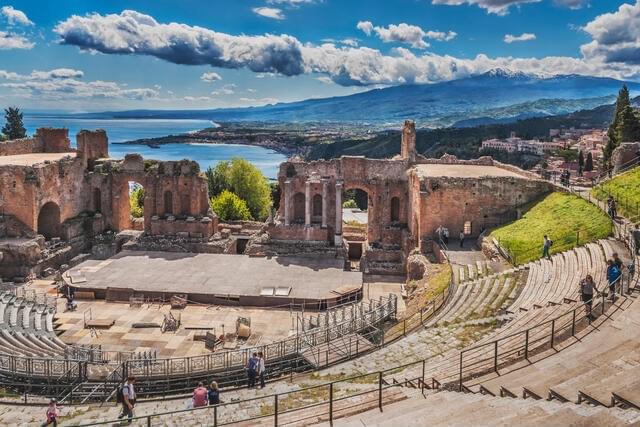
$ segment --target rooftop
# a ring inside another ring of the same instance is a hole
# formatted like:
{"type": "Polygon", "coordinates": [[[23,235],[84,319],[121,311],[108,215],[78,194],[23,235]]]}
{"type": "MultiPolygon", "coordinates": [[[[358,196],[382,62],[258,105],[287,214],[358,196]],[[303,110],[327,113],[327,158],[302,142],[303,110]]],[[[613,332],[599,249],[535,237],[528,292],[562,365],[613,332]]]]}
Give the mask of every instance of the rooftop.
{"type": "Polygon", "coordinates": [[[76,152],[67,152],[65,153],[36,153],[16,155],[6,156],[0,156],[0,166],[32,166],[38,164],[44,163],[45,161],[54,162],[68,156],[72,157],[76,157],[76,152]]]}
{"type": "Polygon", "coordinates": [[[472,178],[489,177],[504,177],[525,178],[524,176],[516,173],[509,170],[494,166],[475,165],[455,164],[422,164],[414,166],[420,178],[437,177],[472,178]]]}

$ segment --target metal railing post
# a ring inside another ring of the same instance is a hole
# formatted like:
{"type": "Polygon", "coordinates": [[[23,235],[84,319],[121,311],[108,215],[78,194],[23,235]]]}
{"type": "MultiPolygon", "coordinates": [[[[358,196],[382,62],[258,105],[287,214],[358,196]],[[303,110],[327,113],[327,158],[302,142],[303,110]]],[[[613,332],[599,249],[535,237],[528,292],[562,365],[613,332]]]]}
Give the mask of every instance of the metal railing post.
{"type": "Polygon", "coordinates": [[[602,297],[602,314],[606,313],[605,312],[605,296],[603,292],[602,297]]]}
{"type": "Polygon", "coordinates": [[[218,405],[215,405],[214,407],[214,411],[213,419],[214,417],[213,423],[214,421],[214,427],[217,427],[218,425],[218,405]]]}
{"type": "Polygon", "coordinates": [[[151,416],[148,416],[147,419],[147,427],[151,427],[151,416]]]}
{"type": "Polygon", "coordinates": [[[332,427],[333,423],[333,383],[330,383],[329,386],[329,423],[332,427]]]}
{"type": "Polygon", "coordinates": [[[277,427],[278,425],[278,394],[274,395],[274,426],[277,427]]]}
{"type": "Polygon", "coordinates": [[[528,328],[525,332],[525,359],[529,360],[528,359],[528,353],[529,335],[529,330],[528,328]]]}
{"type": "Polygon", "coordinates": [[[554,347],[554,343],[555,327],[555,319],[553,319],[551,325],[551,343],[550,343],[552,348],[554,347]]]}
{"type": "Polygon", "coordinates": [[[498,343],[497,339],[494,343],[494,371],[497,372],[498,370],[498,343]]]}
{"type": "Polygon", "coordinates": [[[381,370],[378,374],[379,374],[378,383],[378,403],[379,409],[382,413],[383,408],[382,395],[382,391],[383,375],[381,370]]]}
{"type": "Polygon", "coordinates": [[[575,325],[576,317],[576,310],[574,309],[572,313],[572,336],[575,336],[575,329],[576,323],[575,325]]]}
{"type": "Polygon", "coordinates": [[[459,369],[459,390],[461,393],[462,389],[463,371],[463,354],[462,350],[460,354],[459,369]]]}

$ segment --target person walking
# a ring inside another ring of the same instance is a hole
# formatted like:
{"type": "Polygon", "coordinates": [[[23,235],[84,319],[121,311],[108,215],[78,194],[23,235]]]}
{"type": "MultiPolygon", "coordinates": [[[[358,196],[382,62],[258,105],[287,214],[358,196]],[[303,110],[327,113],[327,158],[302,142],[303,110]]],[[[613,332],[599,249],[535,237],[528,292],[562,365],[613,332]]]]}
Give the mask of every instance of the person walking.
{"type": "Polygon", "coordinates": [[[592,312],[592,306],[594,295],[594,291],[598,293],[598,290],[593,279],[592,275],[587,275],[584,279],[580,281],[580,288],[581,298],[585,305],[587,312],[588,318],[592,320],[593,319],[592,312]]]}
{"type": "Polygon", "coordinates": [[[461,230],[459,234],[460,246],[462,249],[464,246],[465,235],[463,230],[461,230]]]}
{"type": "Polygon", "coordinates": [[[59,416],[59,412],[57,406],[57,402],[55,398],[52,398],[47,408],[46,413],[46,421],[40,425],[43,427],[47,427],[45,426],[53,425],[53,427],[57,427],[57,419],[59,416]]]}
{"type": "Polygon", "coordinates": [[[608,265],[607,270],[607,278],[609,286],[610,297],[612,302],[615,301],[615,293],[616,287],[621,277],[621,271],[611,258],[607,262],[608,265]]]}
{"type": "Polygon", "coordinates": [[[257,357],[257,353],[253,353],[249,359],[246,366],[248,378],[248,388],[252,388],[255,387],[259,361],[257,357]]]}
{"type": "Polygon", "coordinates": [[[548,258],[546,259],[550,259],[550,254],[549,252],[553,242],[548,236],[549,235],[544,235],[543,247],[543,251],[542,256],[548,258]]]}
{"type": "Polygon", "coordinates": [[[122,405],[122,413],[118,417],[119,419],[126,416],[128,419],[128,423],[131,424],[133,416],[133,410],[135,406],[136,397],[134,383],[135,385],[135,377],[131,375],[127,377],[127,382],[121,387],[122,405]]]}
{"type": "Polygon", "coordinates": [[[220,404],[220,393],[218,385],[216,381],[212,381],[209,388],[208,393],[208,403],[210,406],[220,404]]]}
{"type": "Polygon", "coordinates": [[[631,234],[632,240],[635,246],[635,253],[636,255],[640,255],[640,224],[636,224],[634,229],[631,234]]]}
{"type": "Polygon", "coordinates": [[[260,387],[263,388],[265,387],[265,372],[266,374],[265,361],[264,356],[262,352],[259,352],[258,355],[259,362],[258,365],[258,374],[260,382],[260,387]]]}
{"type": "Polygon", "coordinates": [[[203,382],[199,382],[197,386],[194,390],[192,400],[193,398],[193,408],[208,406],[208,390],[204,387],[203,382]]]}

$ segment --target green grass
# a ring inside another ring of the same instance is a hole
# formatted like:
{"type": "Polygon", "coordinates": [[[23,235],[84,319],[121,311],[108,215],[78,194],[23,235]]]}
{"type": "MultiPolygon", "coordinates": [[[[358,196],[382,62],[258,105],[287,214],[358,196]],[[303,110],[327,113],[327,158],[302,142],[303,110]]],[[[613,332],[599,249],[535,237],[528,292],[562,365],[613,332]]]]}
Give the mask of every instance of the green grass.
{"type": "Polygon", "coordinates": [[[503,248],[507,249],[512,256],[514,264],[523,264],[541,257],[542,251],[543,235],[548,235],[554,242],[550,250],[551,254],[568,250],[580,244],[607,237],[611,233],[612,225],[607,215],[595,206],[578,196],[555,192],[532,204],[522,218],[511,223],[500,227],[491,232],[490,236],[498,240],[503,248]]]}
{"type": "Polygon", "coordinates": [[[605,201],[611,194],[617,201],[618,212],[622,215],[631,220],[636,222],[640,222],[640,167],[635,168],[618,176],[617,176],[592,190],[592,195],[598,199],[605,201]]]}

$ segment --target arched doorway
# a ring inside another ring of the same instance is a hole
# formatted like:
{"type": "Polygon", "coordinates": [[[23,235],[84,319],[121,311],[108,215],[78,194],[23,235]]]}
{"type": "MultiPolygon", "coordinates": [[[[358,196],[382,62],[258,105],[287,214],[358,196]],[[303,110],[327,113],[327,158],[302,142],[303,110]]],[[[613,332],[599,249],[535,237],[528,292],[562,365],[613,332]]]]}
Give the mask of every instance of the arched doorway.
{"type": "Polygon", "coordinates": [[[296,193],[293,198],[293,222],[298,223],[305,223],[305,194],[301,193],[296,193]]]}
{"type": "Polygon", "coordinates": [[[43,235],[48,240],[54,237],[60,237],[61,233],[60,220],[60,210],[58,205],[53,202],[49,202],[41,207],[38,217],[37,233],[43,235]]]}
{"type": "Polygon", "coordinates": [[[134,181],[129,181],[129,195],[130,215],[135,219],[144,217],[144,210],[145,190],[143,186],[139,183],[134,181]]]}

